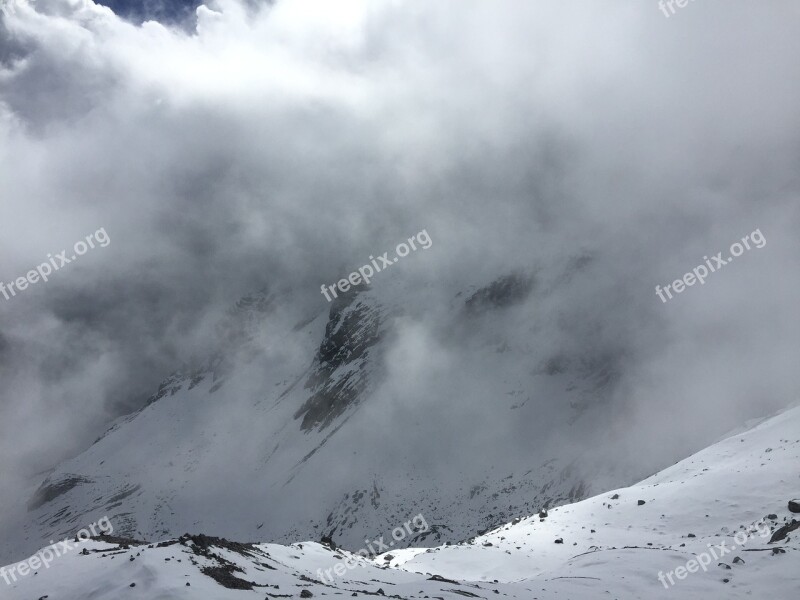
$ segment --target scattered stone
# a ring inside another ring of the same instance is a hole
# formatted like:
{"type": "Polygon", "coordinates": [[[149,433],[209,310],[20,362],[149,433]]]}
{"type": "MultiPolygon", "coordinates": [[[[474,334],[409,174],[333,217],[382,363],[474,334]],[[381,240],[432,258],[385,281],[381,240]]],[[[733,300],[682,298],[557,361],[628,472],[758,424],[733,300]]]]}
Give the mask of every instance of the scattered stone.
{"type": "Polygon", "coordinates": [[[733,567],[725,563],[721,562],[717,564],[719,565],[718,566],[728,570],[729,570],[733,567]]]}
{"type": "Polygon", "coordinates": [[[686,536],[689,538],[695,538],[696,536],[695,534],[691,533],[690,533],[686,536]]]}
{"type": "Polygon", "coordinates": [[[616,500],[620,498],[620,495],[617,493],[615,493],[611,498],[612,500],[616,500]]]}
{"type": "Polygon", "coordinates": [[[643,500],[638,500],[637,504],[640,506],[645,504],[646,502],[643,500]]]}
{"type": "Polygon", "coordinates": [[[736,556],[733,560],[732,562],[735,564],[745,564],[745,561],[738,556],[736,556]]]}
{"type": "Polygon", "coordinates": [[[300,597],[303,598],[308,598],[313,597],[313,593],[306,589],[305,589],[301,591],[300,597]]]}
{"type": "Polygon", "coordinates": [[[791,522],[777,529],[769,541],[771,543],[782,540],[786,538],[788,534],[797,529],[800,528],[800,522],[793,519],[791,522]]]}
{"type": "Polygon", "coordinates": [[[772,555],[784,554],[787,552],[782,548],[773,548],[772,551],[772,555]]]}
{"type": "Polygon", "coordinates": [[[131,583],[129,587],[133,588],[137,585],[135,583],[131,583]]]}
{"type": "Polygon", "coordinates": [[[334,550],[338,549],[338,547],[333,540],[331,536],[323,535],[321,538],[320,542],[321,544],[329,547],[334,550]]]}
{"type": "Polygon", "coordinates": [[[793,499],[788,502],[788,508],[790,512],[795,513],[800,513],[800,499],[793,499]]]}
{"type": "Polygon", "coordinates": [[[767,519],[773,520],[777,520],[777,514],[772,513],[772,514],[767,515],[767,519]]]}
{"type": "Polygon", "coordinates": [[[563,544],[563,538],[557,538],[554,543],[559,544],[563,544]]]}
{"type": "Polygon", "coordinates": [[[449,583],[459,585],[461,584],[458,581],[447,579],[439,575],[433,575],[427,579],[430,581],[436,581],[449,583]]]}
{"type": "Polygon", "coordinates": [[[544,509],[540,511],[538,515],[541,518],[546,518],[548,515],[548,513],[546,509],[544,509]]]}

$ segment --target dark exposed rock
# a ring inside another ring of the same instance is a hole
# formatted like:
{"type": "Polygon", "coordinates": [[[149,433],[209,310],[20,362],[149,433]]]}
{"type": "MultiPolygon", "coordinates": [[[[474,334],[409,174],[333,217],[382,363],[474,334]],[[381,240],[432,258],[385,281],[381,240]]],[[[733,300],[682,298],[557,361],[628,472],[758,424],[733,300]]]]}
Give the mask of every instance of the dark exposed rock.
{"type": "Polygon", "coordinates": [[[228,589],[253,590],[254,584],[235,576],[233,572],[242,570],[230,564],[229,565],[211,566],[206,566],[201,568],[201,572],[213,579],[222,586],[228,589]]]}
{"type": "Polygon", "coordinates": [[[790,512],[795,513],[800,513],[800,499],[792,499],[794,500],[789,500],[788,504],[788,508],[790,512]]]}
{"type": "Polygon", "coordinates": [[[476,292],[465,301],[465,307],[468,314],[475,315],[490,309],[508,307],[522,302],[528,297],[534,286],[534,281],[532,277],[519,274],[511,274],[502,277],[476,292]]]}
{"type": "Polygon", "coordinates": [[[775,531],[770,540],[769,543],[771,543],[785,539],[789,533],[799,528],[800,528],[800,522],[793,519],[791,522],[781,527],[775,531]]]}
{"type": "Polygon", "coordinates": [[[234,573],[243,571],[242,569],[213,551],[217,548],[224,549],[252,558],[257,551],[254,545],[228,541],[222,538],[203,535],[192,535],[186,534],[178,539],[177,543],[192,549],[194,554],[215,561],[218,565],[201,567],[202,574],[209,576],[224,587],[231,589],[252,590],[255,584],[237,577],[234,573]]]}
{"type": "Polygon", "coordinates": [[[480,598],[481,597],[477,595],[471,592],[470,592],[463,590],[451,589],[453,590],[442,590],[445,591],[468,597],[476,598],[480,598]]]}
{"type": "Polygon", "coordinates": [[[67,475],[56,481],[45,480],[36,491],[28,503],[27,507],[29,511],[36,510],[45,504],[66,493],[80,485],[88,483],[94,483],[90,479],[77,475],[67,475]]]}
{"type": "Polygon", "coordinates": [[[296,419],[302,418],[301,429],[305,431],[318,427],[322,430],[329,425],[349,407],[358,402],[369,383],[365,366],[368,355],[376,365],[380,363],[379,357],[369,355],[371,350],[377,346],[382,337],[381,327],[383,320],[380,310],[361,301],[358,292],[352,292],[333,300],[324,337],[317,353],[313,370],[305,384],[306,389],[311,390],[312,394],[294,415],[296,419]],[[353,366],[347,374],[335,377],[333,373],[345,366],[353,366]]]}
{"type": "Polygon", "coordinates": [[[127,549],[131,546],[142,546],[147,544],[147,542],[124,537],[102,534],[93,539],[111,544],[119,545],[123,549],[127,549]]]}
{"type": "Polygon", "coordinates": [[[427,579],[430,581],[436,581],[449,583],[459,585],[461,584],[458,581],[447,579],[439,575],[433,575],[427,579]]]}

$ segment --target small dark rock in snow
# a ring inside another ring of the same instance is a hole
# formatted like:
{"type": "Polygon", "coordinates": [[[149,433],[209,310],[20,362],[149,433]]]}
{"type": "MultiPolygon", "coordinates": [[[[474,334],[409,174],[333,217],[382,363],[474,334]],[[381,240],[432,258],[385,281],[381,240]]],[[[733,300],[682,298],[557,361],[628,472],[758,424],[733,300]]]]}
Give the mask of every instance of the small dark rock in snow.
{"type": "Polygon", "coordinates": [[[772,514],[767,515],[767,519],[773,520],[777,520],[777,514],[772,513],[772,514]]]}
{"type": "Polygon", "coordinates": [[[695,538],[696,536],[695,534],[691,533],[690,533],[686,536],[690,538],[695,538]]]}
{"type": "Polygon", "coordinates": [[[544,509],[540,511],[538,515],[541,518],[546,518],[548,515],[547,510],[544,509]]]}
{"type": "Polygon", "coordinates": [[[788,508],[790,512],[795,513],[800,513],[800,499],[793,499],[788,502],[788,508]]]}
{"type": "Polygon", "coordinates": [[[135,583],[131,583],[129,587],[133,588],[134,587],[137,585],[135,583]]]}
{"type": "Polygon", "coordinates": [[[619,499],[620,495],[617,493],[615,493],[611,498],[612,500],[616,500],[619,499]]]}
{"type": "Polygon", "coordinates": [[[557,538],[554,543],[559,544],[563,544],[563,538],[557,538]]]}
{"type": "Polygon", "coordinates": [[[730,570],[732,567],[729,565],[725,563],[720,562],[719,564],[718,562],[718,566],[722,567],[722,568],[730,570]]]}
{"type": "Polygon", "coordinates": [[[733,560],[732,562],[735,564],[745,564],[745,561],[738,556],[736,556],[733,560]]]}
{"type": "Polygon", "coordinates": [[[303,589],[300,595],[301,598],[308,598],[313,597],[313,593],[306,589],[303,589]]]}
{"type": "Polygon", "coordinates": [[[784,554],[786,551],[784,549],[780,548],[773,548],[772,553],[773,555],[784,554]]]}
{"type": "Polygon", "coordinates": [[[645,501],[643,500],[638,500],[637,504],[640,506],[645,504],[645,501]]]}
{"type": "Polygon", "coordinates": [[[793,519],[791,522],[783,526],[776,530],[772,537],[770,538],[769,543],[780,541],[786,538],[788,534],[797,529],[800,528],[800,522],[793,519]]]}

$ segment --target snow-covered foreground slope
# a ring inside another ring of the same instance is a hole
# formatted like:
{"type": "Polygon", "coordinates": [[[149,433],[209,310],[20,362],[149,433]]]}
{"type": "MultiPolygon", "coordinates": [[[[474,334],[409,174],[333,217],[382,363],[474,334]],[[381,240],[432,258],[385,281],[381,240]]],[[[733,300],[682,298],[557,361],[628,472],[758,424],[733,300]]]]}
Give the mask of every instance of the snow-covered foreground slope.
{"type": "Polygon", "coordinates": [[[794,408],[726,439],[633,486],[615,490],[512,523],[460,545],[392,550],[369,561],[314,541],[290,545],[238,544],[201,536],[187,537],[158,544],[123,543],[94,539],[77,544],[79,549],[55,560],[50,567],[2,585],[1,598],[62,600],[107,599],[218,599],[380,595],[401,598],[566,598],[573,600],[604,598],[746,598],[795,599],[800,589],[800,529],[790,530],[800,517],[789,510],[789,501],[800,496],[800,408],[794,408]],[[340,576],[333,571],[348,558],[359,563],[340,576]]]}

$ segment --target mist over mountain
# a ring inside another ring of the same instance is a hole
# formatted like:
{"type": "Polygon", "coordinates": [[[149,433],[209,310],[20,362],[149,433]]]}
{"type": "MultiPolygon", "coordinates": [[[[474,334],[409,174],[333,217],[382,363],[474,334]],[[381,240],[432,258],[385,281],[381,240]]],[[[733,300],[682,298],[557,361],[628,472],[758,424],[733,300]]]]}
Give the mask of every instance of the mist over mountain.
{"type": "Polygon", "coordinates": [[[668,16],[653,3],[391,1],[221,0],[205,3],[95,3],[90,0],[4,0],[0,6],[0,280],[16,292],[0,300],[0,563],[17,560],[107,514],[121,534],[139,539],[177,538],[185,532],[285,544],[328,536],[350,550],[421,511],[435,528],[423,538],[404,541],[422,547],[457,542],[541,510],[635,483],[718,440],[726,432],[797,402],[800,191],[800,9],[792,2],[696,1],[668,16]],[[398,245],[425,231],[431,243],[399,256],[398,245]],[[348,278],[365,265],[375,265],[369,284],[348,278]],[[674,285],[701,265],[706,280],[674,285]],[[28,275],[43,264],[52,266],[48,281],[28,275]]]}

